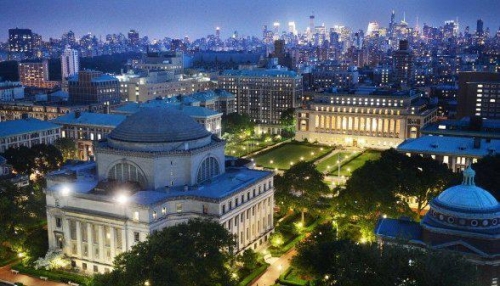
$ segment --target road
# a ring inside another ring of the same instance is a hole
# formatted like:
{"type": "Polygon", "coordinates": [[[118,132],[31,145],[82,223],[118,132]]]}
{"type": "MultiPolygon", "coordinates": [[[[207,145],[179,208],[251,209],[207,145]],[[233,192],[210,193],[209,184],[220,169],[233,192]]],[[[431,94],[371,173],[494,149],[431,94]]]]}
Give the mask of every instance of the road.
{"type": "Polygon", "coordinates": [[[296,251],[295,247],[275,261],[271,264],[263,275],[250,286],[267,286],[274,285],[279,277],[290,265],[290,261],[292,257],[296,255],[296,251]]]}
{"type": "Polygon", "coordinates": [[[0,281],[11,282],[11,283],[18,282],[22,282],[24,285],[29,286],[68,286],[68,284],[58,282],[46,281],[36,278],[22,274],[15,274],[11,272],[11,270],[10,265],[6,265],[8,266],[0,267],[0,281]]]}

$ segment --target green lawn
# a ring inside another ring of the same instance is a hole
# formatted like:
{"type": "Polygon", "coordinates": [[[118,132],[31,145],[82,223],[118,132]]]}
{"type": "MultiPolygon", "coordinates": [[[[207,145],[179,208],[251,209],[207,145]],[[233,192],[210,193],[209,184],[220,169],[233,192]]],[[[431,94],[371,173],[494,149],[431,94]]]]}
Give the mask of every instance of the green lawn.
{"type": "Polygon", "coordinates": [[[341,165],[345,163],[347,161],[353,156],[353,152],[340,152],[332,156],[317,164],[317,168],[320,172],[325,173],[328,171],[328,173],[330,173],[338,169],[337,161],[338,161],[340,157],[340,163],[341,165]]]}
{"type": "MultiPolygon", "coordinates": [[[[362,154],[348,162],[343,165],[342,165],[340,173],[341,176],[348,176],[355,170],[364,165],[366,161],[372,160],[376,160],[381,157],[381,152],[380,151],[372,150],[367,150],[362,153],[362,154]]],[[[332,172],[332,176],[337,176],[338,171],[336,170],[332,172]]]]}
{"type": "Polygon", "coordinates": [[[253,139],[249,139],[239,143],[235,143],[229,142],[226,144],[225,153],[227,155],[240,157],[256,151],[271,145],[278,143],[279,141],[268,140],[268,141],[253,139]]]}
{"type": "Polygon", "coordinates": [[[284,144],[276,148],[258,155],[254,158],[253,158],[258,166],[273,169],[277,168],[278,169],[285,170],[289,169],[291,165],[300,161],[313,161],[329,152],[334,148],[331,147],[292,142],[294,143],[290,143],[284,144]]]}

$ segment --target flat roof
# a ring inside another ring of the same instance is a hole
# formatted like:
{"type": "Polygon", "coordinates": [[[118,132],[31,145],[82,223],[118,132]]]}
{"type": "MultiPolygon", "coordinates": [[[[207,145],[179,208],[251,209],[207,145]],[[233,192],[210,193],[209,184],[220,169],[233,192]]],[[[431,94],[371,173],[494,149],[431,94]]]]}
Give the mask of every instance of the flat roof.
{"type": "Polygon", "coordinates": [[[123,121],[126,119],[126,115],[114,114],[108,114],[96,113],[82,112],[78,118],[75,117],[75,111],[70,113],[66,114],[55,119],[50,122],[61,124],[84,125],[104,126],[111,127],[115,127],[119,125],[123,121]]]}
{"type": "Polygon", "coordinates": [[[477,139],[480,143],[479,148],[474,148],[474,138],[468,137],[442,136],[424,136],[414,139],[409,139],[400,144],[397,148],[397,151],[408,153],[420,153],[440,155],[452,155],[472,157],[483,157],[500,151],[500,140],[477,139]]]}
{"type": "MultiPolygon", "coordinates": [[[[143,190],[135,192],[129,196],[129,202],[135,204],[148,206],[172,199],[180,200],[185,199],[201,199],[218,200],[223,199],[240,191],[260,180],[273,175],[272,171],[263,171],[242,167],[238,168],[230,168],[226,169],[226,173],[219,175],[205,182],[195,186],[192,186],[186,191],[183,186],[154,190],[143,190]]],[[[95,175],[89,175],[80,177],[72,182],[63,182],[54,185],[49,189],[56,192],[67,186],[71,186],[71,191],[84,198],[95,199],[113,200],[113,196],[106,194],[100,194],[92,191],[97,187],[98,183],[95,175]]],[[[65,170],[64,169],[51,173],[51,175],[65,175],[67,171],[75,171],[70,167],[65,170]]]]}
{"type": "Polygon", "coordinates": [[[23,119],[0,122],[0,137],[10,137],[16,135],[37,132],[56,129],[60,129],[60,125],[54,124],[54,123],[33,118],[29,118],[27,119],[23,119]]]}

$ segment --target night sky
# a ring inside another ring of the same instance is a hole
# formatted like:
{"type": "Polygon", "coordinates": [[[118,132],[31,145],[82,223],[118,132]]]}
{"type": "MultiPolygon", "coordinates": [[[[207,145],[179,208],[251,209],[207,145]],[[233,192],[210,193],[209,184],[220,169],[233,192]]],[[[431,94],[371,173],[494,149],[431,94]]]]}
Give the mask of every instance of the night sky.
{"type": "Polygon", "coordinates": [[[335,25],[346,25],[356,30],[361,29],[365,30],[369,21],[377,21],[382,27],[388,27],[391,11],[396,10],[396,20],[400,21],[406,11],[406,21],[413,27],[418,15],[420,27],[425,23],[435,26],[443,25],[445,20],[455,20],[458,16],[461,32],[468,24],[473,32],[476,27],[476,19],[483,18],[485,28],[490,27],[492,33],[496,32],[500,25],[500,0],[321,0],[172,0],[42,0],[0,0],[0,41],[6,41],[9,28],[29,28],[42,35],[45,41],[50,37],[60,38],[63,33],[72,30],[78,38],[88,32],[104,38],[106,34],[121,32],[125,34],[132,28],[138,30],[141,36],[147,35],[150,39],[168,37],[178,38],[188,36],[193,39],[213,34],[216,26],[220,26],[222,38],[229,37],[236,29],[240,36],[254,35],[261,37],[262,25],[267,24],[271,29],[274,21],[279,21],[283,31],[289,21],[295,21],[298,31],[303,32],[309,22],[309,16],[313,10],[316,17],[315,24],[320,26],[323,22],[328,27],[335,25]]]}

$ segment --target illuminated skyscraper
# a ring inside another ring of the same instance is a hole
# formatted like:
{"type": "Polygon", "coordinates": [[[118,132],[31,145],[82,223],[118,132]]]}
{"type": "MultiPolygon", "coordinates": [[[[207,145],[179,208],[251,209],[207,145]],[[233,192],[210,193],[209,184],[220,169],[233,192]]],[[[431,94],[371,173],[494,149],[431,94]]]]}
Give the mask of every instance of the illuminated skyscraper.
{"type": "Polygon", "coordinates": [[[293,35],[297,35],[297,32],[295,22],[292,21],[288,23],[289,30],[288,32],[293,35]]]}
{"type": "Polygon", "coordinates": [[[215,34],[217,39],[220,39],[220,27],[216,27],[216,31],[215,34]]]}
{"type": "Polygon", "coordinates": [[[274,40],[278,40],[280,37],[280,23],[278,22],[274,22],[273,26],[274,28],[274,37],[273,35],[274,40]]]}
{"type": "Polygon", "coordinates": [[[13,29],[9,29],[9,48],[10,52],[19,52],[26,53],[27,56],[31,56],[33,51],[33,38],[32,40],[33,35],[31,29],[22,29],[17,28],[13,29]]]}
{"type": "Polygon", "coordinates": [[[394,78],[397,84],[405,85],[409,84],[412,79],[413,67],[413,57],[412,52],[409,48],[409,44],[407,40],[401,40],[399,43],[399,49],[393,52],[393,64],[394,78]]]}
{"type": "Polygon", "coordinates": [[[132,29],[128,32],[128,38],[131,44],[138,44],[139,40],[139,33],[136,31],[132,29]]]}
{"type": "Polygon", "coordinates": [[[74,75],[78,73],[79,69],[79,58],[78,51],[70,48],[69,44],[64,51],[61,57],[61,69],[62,83],[63,90],[67,91],[67,78],[74,75]]]}
{"type": "Polygon", "coordinates": [[[477,22],[476,30],[476,34],[479,36],[483,36],[484,34],[483,26],[484,24],[482,20],[483,19],[478,19],[477,22]]]}

